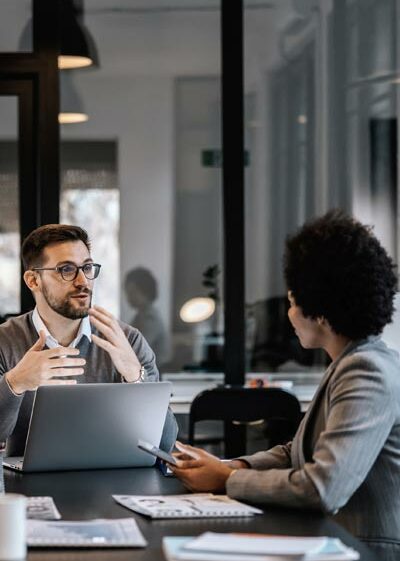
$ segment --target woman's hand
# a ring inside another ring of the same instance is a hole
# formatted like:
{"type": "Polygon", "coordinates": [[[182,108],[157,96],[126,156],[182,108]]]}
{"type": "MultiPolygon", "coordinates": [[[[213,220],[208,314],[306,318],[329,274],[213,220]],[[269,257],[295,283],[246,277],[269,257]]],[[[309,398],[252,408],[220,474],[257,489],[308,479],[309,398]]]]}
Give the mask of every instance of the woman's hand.
{"type": "Polygon", "coordinates": [[[216,457],[208,453],[201,449],[186,445],[177,442],[176,446],[180,452],[174,455],[179,461],[179,465],[175,466],[170,464],[170,468],[186,487],[192,491],[203,492],[220,492],[225,490],[225,483],[231,473],[233,468],[226,463],[222,462],[216,457]]]}

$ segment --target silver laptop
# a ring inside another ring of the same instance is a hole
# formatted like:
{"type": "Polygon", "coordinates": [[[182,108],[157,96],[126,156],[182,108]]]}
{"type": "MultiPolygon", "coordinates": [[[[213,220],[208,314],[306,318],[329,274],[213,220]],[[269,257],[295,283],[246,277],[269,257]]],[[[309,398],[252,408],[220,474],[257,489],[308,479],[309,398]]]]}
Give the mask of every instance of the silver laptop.
{"type": "Polygon", "coordinates": [[[127,384],[80,384],[72,386],[41,386],[37,390],[32,411],[24,456],[23,458],[5,457],[2,465],[24,472],[105,468],[137,467],[154,465],[156,458],[138,448],[138,440],[145,440],[158,446],[160,441],[173,384],[167,382],[127,384]]]}

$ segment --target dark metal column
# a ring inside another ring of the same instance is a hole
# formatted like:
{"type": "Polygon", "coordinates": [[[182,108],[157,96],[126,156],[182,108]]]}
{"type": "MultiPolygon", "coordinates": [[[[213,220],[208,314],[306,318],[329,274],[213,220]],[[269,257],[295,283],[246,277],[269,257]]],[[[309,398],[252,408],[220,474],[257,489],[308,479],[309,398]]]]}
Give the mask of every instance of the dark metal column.
{"type": "Polygon", "coordinates": [[[243,384],[245,372],[245,333],[244,300],[244,139],[243,111],[244,109],[243,78],[243,0],[222,0],[221,7],[222,75],[222,109],[223,187],[224,231],[224,301],[225,323],[225,345],[224,350],[225,384],[243,384]]]}
{"type": "MultiPolygon", "coordinates": [[[[222,0],[221,7],[222,77],[222,136],[223,158],[222,178],[223,183],[224,237],[224,289],[225,333],[224,359],[225,383],[232,385],[243,385],[245,376],[245,327],[244,294],[245,287],[244,230],[244,103],[243,80],[243,0],[222,0]]],[[[235,427],[230,423],[224,423],[226,457],[235,457],[246,452],[246,427],[242,426],[235,427]]]]}
{"type": "Polygon", "coordinates": [[[60,142],[58,117],[59,111],[59,77],[58,64],[59,42],[59,0],[33,0],[33,32],[34,52],[39,57],[41,64],[41,70],[36,81],[37,109],[35,113],[35,124],[37,128],[37,154],[39,165],[39,197],[37,201],[40,225],[48,223],[59,223],[60,176],[59,147],[60,142]]]}

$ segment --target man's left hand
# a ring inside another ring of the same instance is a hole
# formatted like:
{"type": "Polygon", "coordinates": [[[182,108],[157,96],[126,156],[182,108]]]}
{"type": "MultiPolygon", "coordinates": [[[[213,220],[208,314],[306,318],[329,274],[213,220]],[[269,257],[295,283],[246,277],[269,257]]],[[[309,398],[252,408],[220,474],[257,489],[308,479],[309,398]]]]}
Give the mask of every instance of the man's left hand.
{"type": "Polygon", "coordinates": [[[176,445],[181,454],[174,454],[179,461],[179,465],[175,466],[169,463],[171,469],[175,474],[189,490],[196,492],[221,492],[225,491],[225,484],[232,470],[226,463],[222,462],[216,457],[208,453],[201,449],[178,443],[176,445]],[[190,454],[191,458],[187,458],[190,454]]]}
{"type": "Polygon", "coordinates": [[[99,306],[93,306],[89,311],[90,321],[105,338],[92,334],[92,339],[94,343],[108,352],[116,369],[126,382],[132,382],[137,381],[140,377],[140,373],[141,365],[126,336],[115,317],[105,309],[99,306]]]}

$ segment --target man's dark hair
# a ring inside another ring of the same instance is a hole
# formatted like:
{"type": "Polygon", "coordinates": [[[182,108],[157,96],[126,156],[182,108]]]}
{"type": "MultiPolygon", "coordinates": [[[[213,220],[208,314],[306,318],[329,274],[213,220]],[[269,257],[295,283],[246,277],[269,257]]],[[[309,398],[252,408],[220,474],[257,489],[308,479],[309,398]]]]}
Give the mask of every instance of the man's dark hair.
{"type": "Polygon", "coordinates": [[[83,229],[77,226],[61,224],[49,224],[40,227],[31,232],[24,240],[21,251],[23,264],[25,271],[34,267],[41,267],[43,264],[43,250],[48,246],[67,242],[82,241],[90,252],[90,242],[87,232],[83,229]]]}
{"type": "Polygon", "coordinates": [[[152,273],[147,269],[143,267],[138,267],[131,270],[126,274],[125,281],[125,285],[126,287],[133,284],[141,291],[143,295],[147,297],[149,301],[153,302],[157,297],[158,293],[157,282],[152,273]]]}
{"type": "Polygon", "coordinates": [[[288,289],[293,293],[296,304],[301,307],[304,315],[313,318],[324,317],[336,333],[346,336],[353,340],[379,334],[385,325],[391,321],[393,310],[393,301],[397,288],[397,277],[394,263],[372,232],[372,228],[364,225],[340,211],[334,210],[321,217],[306,224],[294,235],[286,240],[286,250],[284,260],[284,272],[288,289]]]}

